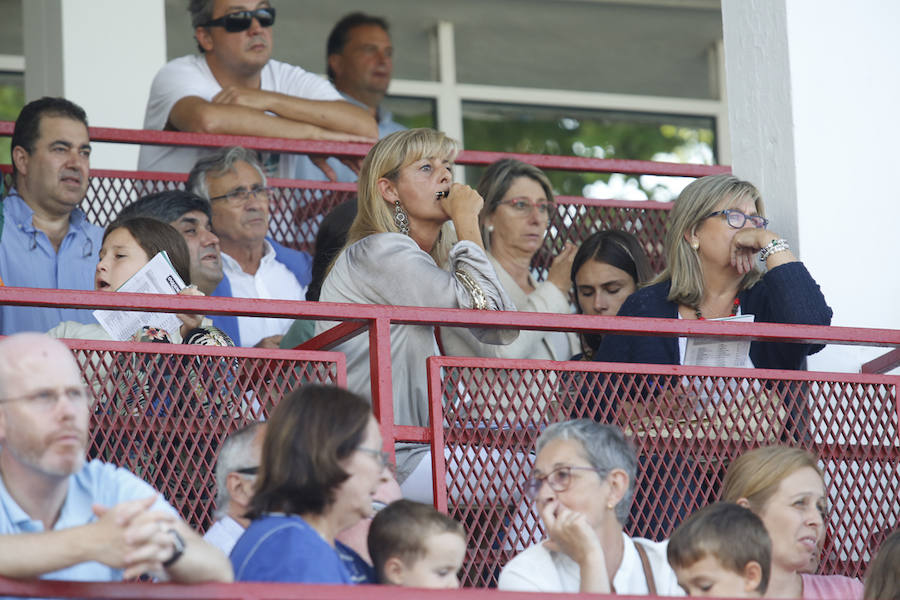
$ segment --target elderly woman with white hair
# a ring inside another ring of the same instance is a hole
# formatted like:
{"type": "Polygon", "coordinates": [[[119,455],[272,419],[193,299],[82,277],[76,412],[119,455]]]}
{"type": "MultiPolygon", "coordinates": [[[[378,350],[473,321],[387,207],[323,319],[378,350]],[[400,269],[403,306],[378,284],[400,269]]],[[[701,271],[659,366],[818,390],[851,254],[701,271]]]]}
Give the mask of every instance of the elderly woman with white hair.
{"type": "Polygon", "coordinates": [[[499,589],[519,591],[643,594],[670,596],[685,595],[667,561],[666,543],[630,537],[623,532],[633,495],[638,460],[634,450],[618,427],[581,419],[552,424],[545,429],[536,442],[536,461],[526,487],[540,514],[548,539],[530,547],[507,563],[499,576],[499,589]]]}

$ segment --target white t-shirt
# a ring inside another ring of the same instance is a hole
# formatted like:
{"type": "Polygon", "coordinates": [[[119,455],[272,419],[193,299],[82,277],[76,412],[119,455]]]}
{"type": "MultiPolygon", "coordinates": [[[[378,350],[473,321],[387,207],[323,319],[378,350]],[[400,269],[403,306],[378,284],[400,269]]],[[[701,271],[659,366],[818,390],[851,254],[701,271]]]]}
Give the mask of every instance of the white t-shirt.
{"type": "MultiPolygon", "coordinates": [[[[580,568],[570,557],[560,552],[552,552],[546,549],[543,542],[532,546],[516,556],[502,568],[497,586],[500,590],[577,593],[580,587],[580,568]]],[[[668,541],[655,542],[641,538],[631,538],[623,533],[624,550],[622,561],[613,578],[613,584],[618,595],[647,595],[649,591],[643,567],[634,543],[640,543],[645,549],[656,586],[657,596],[685,596],[684,590],[678,585],[676,575],[669,565],[666,552],[668,541]]]]}
{"type": "MultiPolygon", "coordinates": [[[[210,101],[222,88],[213,75],[203,55],[188,55],[170,61],[158,72],[153,81],[145,114],[144,129],[153,130],[164,130],[174,104],[184,97],[195,96],[210,101]]],[[[319,76],[296,66],[270,59],[261,72],[261,89],[312,100],[344,100],[330,82],[319,76]]],[[[193,147],[141,146],[138,166],[139,170],[174,172],[189,172],[199,158],[214,150],[193,147]]],[[[283,154],[280,159],[278,177],[292,177],[297,155],[283,154]]]]}
{"type": "MultiPolygon", "coordinates": [[[[231,287],[232,297],[293,300],[305,300],[306,286],[301,285],[293,273],[283,264],[277,261],[274,250],[267,240],[263,256],[255,274],[251,275],[243,271],[237,261],[224,252],[221,253],[224,273],[228,277],[231,287]]],[[[255,346],[263,338],[275,335],[283,335],[293,323],[293,319],[284,319],[261,317],[238,317],[238,323],[241,345],[247,347],[255,346]]]]}

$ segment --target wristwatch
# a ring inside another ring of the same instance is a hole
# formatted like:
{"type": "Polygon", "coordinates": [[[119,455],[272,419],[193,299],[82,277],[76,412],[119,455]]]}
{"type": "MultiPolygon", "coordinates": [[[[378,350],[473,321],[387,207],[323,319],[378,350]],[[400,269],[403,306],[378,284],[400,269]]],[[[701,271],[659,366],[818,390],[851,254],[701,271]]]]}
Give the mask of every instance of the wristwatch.
{"type": "Polygon", "coordinates": [[[174,529],[170,529],[169,532],[171,534],[173,541],[173,552],[171,556],[161,564],[164,568],[168,568],[181,558],[185,550],[186,545],[184,540],[180,534],[174,529]]]}

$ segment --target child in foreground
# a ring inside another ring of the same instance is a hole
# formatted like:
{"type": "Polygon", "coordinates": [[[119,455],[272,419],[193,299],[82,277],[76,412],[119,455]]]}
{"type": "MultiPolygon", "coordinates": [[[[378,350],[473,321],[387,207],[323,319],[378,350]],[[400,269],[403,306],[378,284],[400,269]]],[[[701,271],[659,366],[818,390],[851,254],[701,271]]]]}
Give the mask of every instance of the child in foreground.
{"type": "Polygon", "coordinates": [[[667,550],[668,561],[677,575],[679,585],[683,587],[689,596],[741,598],[760,598],[766,593],[771,567],[771,540],[760,518],[748,509],[733,503],[719,502],[707,506],[694,513],[677,527],[670,538],[667,550]]]}
{"type": "Polygon", "coordinates": [[[462,566],[466,550],[466,539],[462,525],[429,505],[406,500],[397,500],[377,513],[372,522],[368,535],[368,548],[379,583],[424,588],[459,588],[458,573],[462,566]]]}
{"type": "Polygon", "coordinates": [[[890,534],[882,543],[876,555],[869,564],[865,580],[864,600],[900,600],[900,529],[890,534]]]}

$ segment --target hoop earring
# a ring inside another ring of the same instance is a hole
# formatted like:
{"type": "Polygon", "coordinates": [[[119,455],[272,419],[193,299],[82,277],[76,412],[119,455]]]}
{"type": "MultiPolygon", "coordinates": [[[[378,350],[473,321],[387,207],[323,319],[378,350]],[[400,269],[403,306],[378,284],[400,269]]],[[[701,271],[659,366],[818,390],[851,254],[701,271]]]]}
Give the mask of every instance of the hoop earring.
{"type": "Polygon", "coordinates": [[[405,235],[409,235],[409,221],[406,213],[401,206],[399,200],[395,200],[394,218],[394,223],[401,233],[405,235]]]}

